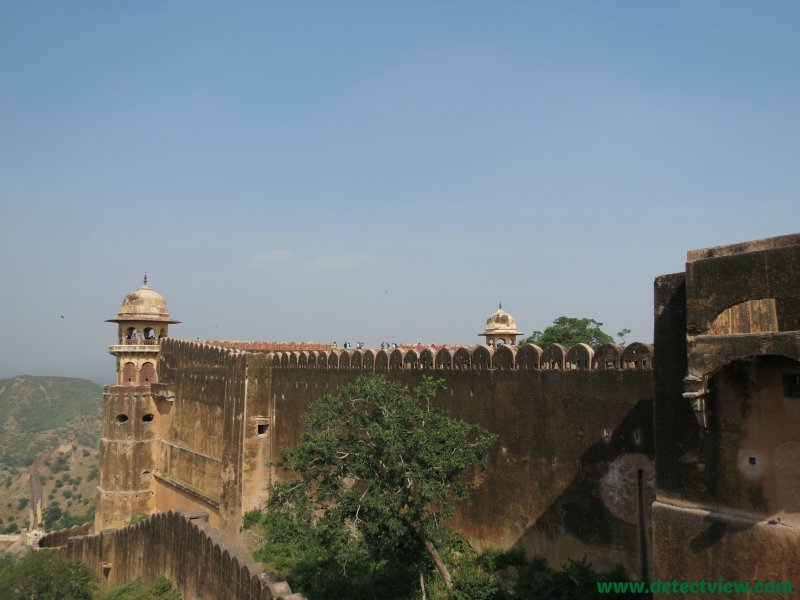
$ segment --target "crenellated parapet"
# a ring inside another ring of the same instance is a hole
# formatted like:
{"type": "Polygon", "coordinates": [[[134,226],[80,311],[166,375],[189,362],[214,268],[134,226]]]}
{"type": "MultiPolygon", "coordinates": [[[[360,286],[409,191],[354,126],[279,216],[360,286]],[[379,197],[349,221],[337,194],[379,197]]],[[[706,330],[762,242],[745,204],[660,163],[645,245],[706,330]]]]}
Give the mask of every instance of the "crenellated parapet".
{"type": "Polygon", "coordinates": [[[136,524],[113,530],[107,529],[91,535],[86,528],[74,528],[48,534],[39,541],[39,548],[60,552],[68,559],[79,560],[97,572],[105,587],[116,587],[135,578],[148,585],[163,575],[176,585],[183,598],[202,600],[303,600],[301,594],[294,594],[287,583],[264,571],[262,566],[244,549],[234,545],[209,525],[207,512],[177,510],[155,514],[136,524]]]}
{"type": "Polygon", "coordinates": [[[653,369],[653,345],[634,342],[624,347],[614,344],[604,344],[596,350],[584,343],[576,344],[568,349],[559,344],[551,344],[543,349],[533,343],[517,347],[509,345],[489,346],[485,345],[450,347],[429,346],[418,348],[370,349],[348,349],[320,351],[271,352],[269,360],[274,368],[287,369],[322,369],[348,371],[382,372],[400,370],[505,370],[509,371],[552,370],[563,371],[605,369],[653,369]]]}

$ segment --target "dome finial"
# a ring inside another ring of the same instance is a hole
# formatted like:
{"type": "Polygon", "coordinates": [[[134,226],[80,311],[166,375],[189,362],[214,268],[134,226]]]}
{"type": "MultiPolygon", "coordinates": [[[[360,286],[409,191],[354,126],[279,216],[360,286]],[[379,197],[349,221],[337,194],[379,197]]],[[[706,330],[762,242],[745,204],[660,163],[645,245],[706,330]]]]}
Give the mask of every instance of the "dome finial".
{"type": "Polygon", "coordinates": [[[502,302],[499,302],[499,309],[502,309],[502,302]]]}
{"type": "Polygon", "coordinates": [[[147,285],[147,275],[145,271],[143,279],[143,284],[146,285],[147,285]]]}

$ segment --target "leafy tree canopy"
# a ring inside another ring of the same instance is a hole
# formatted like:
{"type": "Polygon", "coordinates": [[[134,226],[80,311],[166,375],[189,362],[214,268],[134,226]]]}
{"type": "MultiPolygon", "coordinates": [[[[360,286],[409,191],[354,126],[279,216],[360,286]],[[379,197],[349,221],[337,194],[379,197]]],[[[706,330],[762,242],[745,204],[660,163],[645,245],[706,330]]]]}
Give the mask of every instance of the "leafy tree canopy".
{"type": "MultiPolygon", "coordinates": [[[[522,343],[534,343],[543,348],[555,342],[568,348],[578,343],[584,343],[596,348],[605,343],[614,343],[614,339],[602,330],[603,323],[589,318],[580,318],[561,316],[554,320],[553,324],[549,326],[543,331],[534,331],[531,336],[525,339],[522,343]]],[[[618,335],[623,338],[631,330],[623,329],[618,335]]]]}
{"type": "Polygon", "coordinates": [[[374,375],[361,377],[336,395],[327,395],[312,405],[304,418],[304,431],[299,446],[282,450],[279,466],[297,473],[300,480],[274,487],[269,504],[269,512],[311,526],[341,552],[338,560],[345,565],[353,548],[346,539],[357,539],[376,561],[398,561],[403,564],[426,565],[434,563],[449,588],[453,585],[452,578],[434,543],[440,536],[441,520],[453,514],[458,500],[467,500],[470,487],[464,476],[484,459],[497,436],[476,425],[453,419],[429,402],[442,383],[426,376],[415,390],[374,375]]]}
{"type": "Polygon", "coordinates": [[[65,559],[55,551],[40,551],[23,556],[0,571],[0,589],[5,600],[90,600],[98,584],[96,574],[86,566],[76,561],[65,559]]]}

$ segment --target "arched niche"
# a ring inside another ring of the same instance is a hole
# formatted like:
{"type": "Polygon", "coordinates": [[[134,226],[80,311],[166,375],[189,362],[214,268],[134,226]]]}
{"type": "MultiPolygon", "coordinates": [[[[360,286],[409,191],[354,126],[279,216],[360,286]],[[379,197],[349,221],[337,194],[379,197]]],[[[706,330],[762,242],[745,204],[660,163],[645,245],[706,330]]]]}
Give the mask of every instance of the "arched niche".
{"type": "Polygon", "coordinates": [[[290,363],[289,353],[288,352],[285,352],[281,353],[281,367],[284,368],[288,368],[290,363]]]}
{"type": "Polygon", "coordinates": [[[520,370],[536,370],[540,368],[541,358],[544,351],[537,345],[529,343],[523,345],[517,349],[515,358],[516,360],[516,367],[520,370]]]}
{"type": "Polygon", "coordinates": [[[368,349],[363,352],[363,357],[362,364],[364,370],[372,371],[375,367],[375,355],[373,351],[368,349]]]}
{"type": "Polygon", "coordinates": [[[274,352],[272,356],[272,366],[275,367],[279,367],[281,364],[282,353],[278,352],[274,352]]]}
{"type": "Polygon", "coordinates": [[[389,360],[388,353],[384,350],[380,350],[376,352],[375,359],[375,369],[378,371],[383,371],[388,370],[389,366],[389,360]]]}
{"type": "Polygon", "coordinates": [[[492,356],[494,349],[488,346],[481,345],[474,348],[472,354],[472,368],[478,370],[487,370],[492,368],[492,356]]]}
{"type": "Polygon", "coordinates": [[[298,356],[297,363],[298,368],[308,368],[308,351],[301,351],[298,356]]]}
{"type": "Polygon", "coordinates": [[[348,350],[344,350],[339,353],[339,370],[345,370],[350,369],[351,363],[351,352],[353,351],[348,350]]]}
{"type": "Polygon", "coordinates": [[[555,343],[547,346],[543,351],[541,361],[541,368],[548,370],[564,370],[566,367],[566,358],[567,350],[563,345],[555,343]]]}
{"type": "Polygon", "coordinates": [[[334,351],[329,352],[328,361],[328,369],[338,369],[339,365],[339,351],[334,351]]]}
{"type": "Polygon", "coordinates": [[[146,362],[142,364],[139,375],[139,381],[141,385],[150,385],[156,381],[156,376],[155,369],[153,363],[149,362],[146,362]]]}
{"type": "Polygon", "coordinates": [[[419,361],[420,367],[424,369],[429,370],[434,368],[434,354],[430,348],[424,348],[419,354],[419,361]]]}
{"type": "Polygon", "coordinates": [[[402,352],[399,348],[395,348],[389,355],[389,369],[392,370],[398,369],[402,369],[403,363],[403,357],[402,352]]]}
{"type": "Polygon", "coordinates": [[[651,345],[638,342],[633,342],[624,349],[622,356],[623,368],[651,369],[653,365],[652,360],[653,348],[651,345]]]}
{"type": "Polygon", "coordinates": [[[442,348],[436,353],[435,360],[435,369],[451,369],[453,364],[453,358],[452,354],[450,350],[446,348],[442,348]]]}
{"type": "Polygon", "coordinates": [[[351,354],[351,368],[354,370],[362,370],[363,355],[360,350],[354,350],[351,354]]]}
{"type": "Polygon", "coordinates": [[[492,357],[492,366],[494,369],[507,370],[513,370],[515,367],[515,358],[516,350],[508,345],[499,345],[495,347],[492,357]]]}
{"type": "Polygon", "coordinates": [[[289,355],[289,364],[290,368],[296,368],[298,367],[299,359],[299,353],[295,351],[296,352],[291,352],[289,355]]]}
{"type": "Polygon", "coordinates": [[[137,383],[137,370],[135,364],[132,362],[128,362],[123,365],[122,374],[122,380],[121,384],[128,386],[135,386],[137,383]]]}
{"type": "Polygon", "coordinates": [[[317,369],[328,369],[329,356],[326,351],[319,351],[317,358],[317,369]]]}
{"type": "Polygon", "coordinates": [[[596,369],[618,369],[622,367],[622,356],[624,349],[621,345],[611,343],[607,343],[600,346],[595,353],[593,362],[596,369]]]}
{"type": "Polygon", "coordinates": [[[751,333],[767,333],[780,331],[777,298],[760,298],[758,299],[751,299],[729,306],[716,315],[711,323],[707,332],[708,335],[729,335],[751,333]]]}
{"type": "Polygon", "coordinates": [[[317,367],[317,363],[318,351],[311,351],[307,353],[307,366],[309,369],[313,369],[317,367]]]}
{"type": "Polygon", "coordinates": [[[406,352],[403,358],[403,364],[404,368],[409,369],[415,369],[419,367],[419,356],[416,350],[411,349],[406,352]]]}
{"type": "Polygon", "coordinates": [[[472,355],[469,349],[464,347],[459,347],[453,355],[453,368],[459,370],[468,370],[472,368],[472,355]]]}
{"type": "Polygon", "coordinates": [[[568,350],[566,359],[567,369],[576,369],[587,370],[592,368],[594,353],[593,349],[588,345],[584,343],[579,343],[574,345],[568,350]]]}

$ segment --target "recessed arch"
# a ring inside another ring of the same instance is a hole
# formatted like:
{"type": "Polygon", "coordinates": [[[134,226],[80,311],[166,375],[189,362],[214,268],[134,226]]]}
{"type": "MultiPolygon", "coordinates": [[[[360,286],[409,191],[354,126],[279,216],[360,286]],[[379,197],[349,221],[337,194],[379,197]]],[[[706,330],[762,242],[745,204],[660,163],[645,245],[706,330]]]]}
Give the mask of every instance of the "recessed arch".
{"type": "Polygon", "coordinates": [[[405,352],[403,359],[403,367],[407,369],[416,369],[419,365],[419,356],[415,349],[411,349],[405,352]]]}
{"type": "Polygon", "coordinates": [[[154,365],[150,362],[146,362],[142,364],[139,375],[139,380],[140,384],[145,385],[149,385],[156,381],[156,374],[154,365]]]}
{"type": "Polygon", "coordinates": [[[523,345],[516,350],[516,365],[519,370],[536,370],[540,368],[541,359],[543,351],[538,345],[530,343],[523,345]]]}
{"type": "Polygon", "coordinates": [[[516,349],[514,349],[508,345],[502,344],[495,347],[494,353],[492,356],[492,366],[494,369],[507,370],[513,370],[515,367],[515,359],[516,349]]]}
{"type": "Polygon", "coordinates": [[[362,361],[363,369],[371,371],[375,369],[375,354],[372,350],[366,349],[363,353],[362,361]]]}
{"type": "Polygon", "coordinates": [[[468,348],[463,347],[459,347],[456,351],[453,357],[453,368],[460,370],[468,370],[472,368],[471,360],[472,358],[471,353],[468,348]]]}
{"type": "Polygon", "coordinates": [[[653,346],[639,342],[633,342],[624,349],[622,356],[623,368],[630,368],[647,369],[652,368],[653,364],[652,360],[653,346]]]}
{"type": "Polygon", "coordinates": [[[587,344],[583,343],[579,343],[574,345],[568,350],[566,360],[567,368],[572,369],[581,369],[583,370],[592,368],[594,353],[593,349],[587,344]]]}
{"type": "Polygon", "coordinates": [[[597,350],[594,356],[594,368],[601,369],[618,369],[622,367],[622,355],[624,350],[623,346],[612,343],[607,343],[600,346],[597,350]]]}
{"type": "Polygon", "coordinates": [[[436,353],[435,362],[435,369],[451,369],[453,365],[453,359],[452,352],[447,348],[442,348],[436,353]]]}
{"type": "Polygon", "coordinates": [[[122,374],[122,385],[132,386],[136,384],[137,374],[136,365],[132,362],[127,362],[123,365],[122,374]]]}
{"type": "Polygon", "coordinates": [[[395,348],[389,355],[389,368],[393,370],[396,369],[402,369],[403,363],[403,356],[402,352],[399,348],[395,348]]]}
{"type": "Polygon", "coordinates": [[[549,370],[564,370],[566,367],[566,349],[563,345],[555,343],[547,346],[543,351],[541,361],[541,368],[549,370]]]}
{"type": "Polygon", "coordinates": [[[472,354],[472,369],[484,370],[491,369],[492,365],[492,355],[495,349],[488,346],[481,345],[475,347],[472,354]]]}

